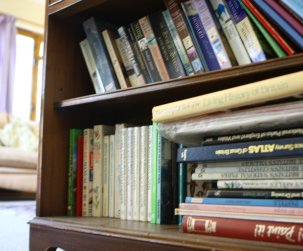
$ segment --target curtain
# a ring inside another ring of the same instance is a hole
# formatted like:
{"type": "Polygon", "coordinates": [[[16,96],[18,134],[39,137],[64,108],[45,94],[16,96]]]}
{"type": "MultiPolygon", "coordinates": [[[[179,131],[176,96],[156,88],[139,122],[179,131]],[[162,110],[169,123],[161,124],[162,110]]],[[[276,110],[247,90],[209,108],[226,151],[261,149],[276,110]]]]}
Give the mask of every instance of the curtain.
{"type": "Polygon", "coordinates": [[[15,68],[16,52],[16,28],[15,24],[17,18],[0,13],[0,113],[5,113],[10,114],[12,111],[13,88],[15,68]]]}

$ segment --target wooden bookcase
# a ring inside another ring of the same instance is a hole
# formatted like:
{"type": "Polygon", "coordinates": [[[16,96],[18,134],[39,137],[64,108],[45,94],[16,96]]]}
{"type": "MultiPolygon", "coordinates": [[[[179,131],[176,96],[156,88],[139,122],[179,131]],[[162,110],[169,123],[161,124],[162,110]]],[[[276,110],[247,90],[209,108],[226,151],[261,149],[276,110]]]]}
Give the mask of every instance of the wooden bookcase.
{"type": "Polygon", "coordinates": [[[251,82],[296,71],[303,69],[303,53],[294,56],[271,60],[261,63],[232,68],[227,70],[211,72],[184,78],[150,84],[143,87],[126,89],[100,95],[94,94],[93,87],[80,50],[79,43],[85,36],[82,26],[82,22],[93,15],[119,25],[126,24],[154,11],[164,8],[162,0],[58,0],[49,2],[46,17],[45,56],[43,98],[43,108],[40,143],[40,150],[37,201],[37,217],[30,221],[30,251],[53,250],[59,247],[67,251],[72,250],[146,250],[234,250],[273,250],[302,250],[302,247],[278,244],[184,234],[177,225],[158,225],[107,218],[79,218],[65,217],[67,196],[68,147],[69,129],[73,127],[85,128],[98,123],[114,124],[121,122],[128,122],[141,125],[151,123],[151,108],[156,105],[240,85],[251,82]]]}

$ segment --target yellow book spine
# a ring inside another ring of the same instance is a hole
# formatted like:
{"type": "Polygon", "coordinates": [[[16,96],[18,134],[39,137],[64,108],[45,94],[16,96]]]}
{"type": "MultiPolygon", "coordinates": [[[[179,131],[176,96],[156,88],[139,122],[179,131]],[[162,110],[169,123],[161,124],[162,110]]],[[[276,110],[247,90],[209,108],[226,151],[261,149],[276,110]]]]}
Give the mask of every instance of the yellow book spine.
{"type": "Polygon", "coordinates": [[[154,107],[152,111],[153,121],[162,123],[185,119],[205,114],[222,111],[243,106],[250,105],[292,96],[302,93],[303,89],[302,81],[303,77],[303,71],[293,73],[284,75],[236,87],[215,92],[199,96],[178,101],[154,107]]]}

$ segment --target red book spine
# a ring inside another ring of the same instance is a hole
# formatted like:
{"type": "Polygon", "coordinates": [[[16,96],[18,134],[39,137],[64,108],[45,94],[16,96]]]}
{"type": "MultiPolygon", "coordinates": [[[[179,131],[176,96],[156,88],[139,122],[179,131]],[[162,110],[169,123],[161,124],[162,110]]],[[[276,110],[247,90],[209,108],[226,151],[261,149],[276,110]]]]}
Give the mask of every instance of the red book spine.
{"type": "Polygon", "coordinates": [[[82,197],[83,175],[83,135],[80,135],[77,140],[78,146],[77,151],[78,149],[77,156],[77,162],[76,189],[76,216],[82,216],[82,197]]]}
{"type": "Polygon", "coordinates": [[[245,5],[253,14],[259,21],[264,27],[272,36],[288,55],[292,55],[296,52],[293,49],[284,39],[271,24],[271,23],[267,21],[267,20],[259,11],[253,4],[250,0],[242,0],[242,1],[245,5]]]}
{"type": "Polygon", "coordinates": [[[303,245],[303,224],[295,223],[288,223],[272,221],[266,221],[248,220],[207,217],[191,216],[183,216],[182,225],[183,232],[204,235],[208,235],[222,237],[235,238],[249,240],[253,240],[288,244],[299,245],[303,245]]]}

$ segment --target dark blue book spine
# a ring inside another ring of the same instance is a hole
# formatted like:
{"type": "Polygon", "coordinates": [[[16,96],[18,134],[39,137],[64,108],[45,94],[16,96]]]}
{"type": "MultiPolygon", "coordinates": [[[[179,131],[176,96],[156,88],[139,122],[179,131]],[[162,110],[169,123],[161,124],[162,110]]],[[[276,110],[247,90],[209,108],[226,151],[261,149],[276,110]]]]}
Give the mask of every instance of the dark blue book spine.
{"type": "Polygon", "coordinates": [[[100,33],[102,28],[98,26],[94,16],[83,22],[83,25],[87,38],[89,44],[92,50],[92,53],[95,59],[96,63],[105,91],[113,91],[119,89],[120,87],[112,65],[104,42],[102,37],[100,33]]]}
{"type": "MultiPolygon", "coordinates": [[[[187,193],[187,164],[183,163],[178,163],[178,200],[178,204],[186,202],[185,201],[185,200],[187,193]]],[[[182,223],[182,215],[179,215],[178,218],[178,224],[181,225],[182,223]]],[[[180,144],[179,148],[183,148],[182,144],[181,146],[180,144]]]]}
{"type": "Polygon", "coordinates": [[[290,40],[292,40],[302,51],[303,49],[303,37],[289,24],[278,14],[268,5],[263,1],[257,1],[255,0],[253,1],[266,16],[269,20],[280,28],[284,34],[288,36],[290,40]]]}
{"type": "Polygon", "coordinates": [[[220,160],[250,159],[257,159],[279,157],[289,157],[302,156],[303,152],[303,137],[296,137],[294,138],[287,138],[244,142],[225,144],[205,146],[193,147],[178,149],[177,162],[198,162],[220,160]]]}
{"type": "Polygon", "coordinates": [[[182,7],[184,11],[186,19],[188,20],[189,27],[193,34],[193,37],[196,42],[196,44],[198,44],[197,48],[199,52],[201,55],[201,60],[202,58],[204,68],[209,71],[221,69],[215,54],[208,37],[206,33],[205,29],[199,16],[199,14],[196,10],[195,6],[190,2],[192,1],[185,1],[187,2],[182,2],[182,7]]]}

